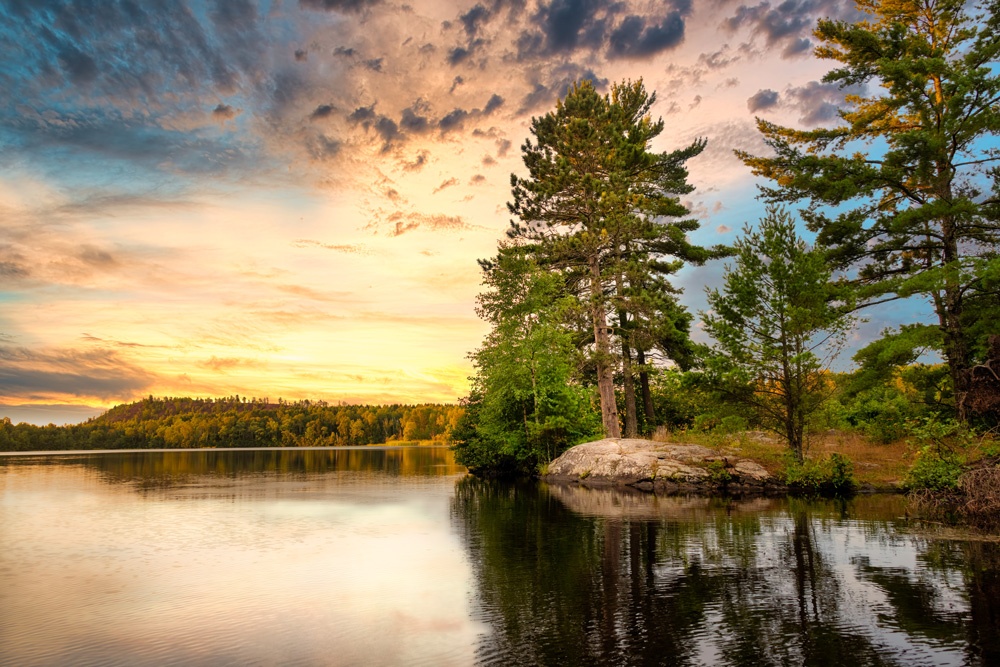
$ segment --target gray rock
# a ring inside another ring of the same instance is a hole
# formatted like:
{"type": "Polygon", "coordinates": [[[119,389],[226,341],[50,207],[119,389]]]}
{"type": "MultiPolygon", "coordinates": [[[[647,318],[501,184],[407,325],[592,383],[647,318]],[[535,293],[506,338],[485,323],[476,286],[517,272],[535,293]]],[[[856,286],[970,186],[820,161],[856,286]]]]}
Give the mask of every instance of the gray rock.
{"type": "Polygon", "coordinates": [[[698,445],[665,443],[642,439],[622,439],[603,439],[572,447],[549,464],[545,480],[549,482],[581,482],[590,485],[631,486],[642,489],[695,490],[699,488],[718,488],[725,479],[727,486],[750,489],[774,485],[774,481],[764,468],[751,460],[723,454],[698,445]]]}

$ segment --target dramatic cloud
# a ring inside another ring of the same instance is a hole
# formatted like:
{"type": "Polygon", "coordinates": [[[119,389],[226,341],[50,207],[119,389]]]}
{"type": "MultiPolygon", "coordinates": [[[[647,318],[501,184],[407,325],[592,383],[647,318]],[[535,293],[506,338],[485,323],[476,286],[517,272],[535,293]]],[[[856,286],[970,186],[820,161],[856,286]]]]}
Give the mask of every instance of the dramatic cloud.
{"type": "Polygon", "coordinates": [[[79,350],[53,350],[41,351],[0,345],[0,382],[7,397],[23,400],[36,400],[49,398],[54,395],[69,395],[74,397],[107,400],[125,396],[131,397],[140,394],[156,380],[153,375],[126,361],[115,350],[101,349],[83,351],[79,350]]]}
{"type": "MultiPolygon", "coordinates": [[[[613,82],[640,78],[658,95],[651,114],[670,121],[656,148],[673,151],[703,136],[709,147],[691,163],[692,201],[704,223],[694,240],[712,244],[757,214],[751,175],[732,150],[766,151],[746,111],[767,113],[777,122],[810,126],[835,121],[845,92],[817,82],[829,67],[811,58],[816,18],[851,18],[856,12],[840,0],[724,1],[695,4],[690,0],[470,0],[457,6],[424,0],[393,3],[374,0],[91,2],[84,0],[0,1],[0,147],[0,269],[7,308],[0,309],[0,340],[7,350],[0,387],[16,386],[24,401],[121,402],[136,393],[225,395],[233,392],[334,399],[360,395],[346,376],[427,378],[405,383],[415,394],[394,385],[391,400],[452,400],[466,392],[467,359],[486,328],[473,313],[480,277],[474,259],[491,255],[508,224],[509,174],[525,174],[518,147],[529,137],[531,117],[547,113],[575,82],[590,80],[603,95],[613,82]],[[114,352],[101,367],[97,350],[114,352]]],[[[700,266],[698,275],[716,281],[718,271],[700,266]]]]}
{"type": "Polygon", "coordinates": [[[791,100],[794,107],[802,113],[799,122],[809,126],[832,123],[839,119],[839,111],[846,105],[845,96],[850,94],[859,95],[865,95],[866,87],[862,85],[842,88],[837,84],[822,83],[817,81],[812,81],[803,86],[790,88],[785,93],[787,99],[791,100]]]}
{"type": "Polygon", "coordinates": [[[854,8],[854,3],[847,3],[836,0],[786,0],[775,6],[766,1],[753,6],[740,5],[735,12],[724,20],[723,24],[731,33],[746,28],[755,36],[762,36],[768,46],[777,46],[784,45],[782,52],[784,58],[808,54],[812,45],[809,39],[819,18],[827,18],[857,21],[863,16],[854,8]]]}
{"type": "Polygon", "coordinates": [[[778,104],[779,94],[775,91],[769,89],[765,89],[759,91],[747,100],[747,108],[752,113],[759,110],[771,108],[778,104]]]}
{"type": "Polygon", "coordinates": [[[680,12],[671,12],[661,23],[648,24],[643,17],[632,15],[625,18],[620,25],[611,32],[610,37],[609,55],[618,58],[646,58],[676,46],[683,40],[685,25],[680,12]]]}

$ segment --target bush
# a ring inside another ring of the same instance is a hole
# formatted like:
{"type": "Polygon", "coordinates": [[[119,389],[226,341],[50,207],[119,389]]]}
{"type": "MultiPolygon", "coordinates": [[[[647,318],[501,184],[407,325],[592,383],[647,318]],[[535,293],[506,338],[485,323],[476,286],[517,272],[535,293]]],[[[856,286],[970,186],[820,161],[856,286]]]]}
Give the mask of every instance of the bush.
{"type": "Polygon", "coordinates": [[[919,449],[914,464],[908,472],[903,482],[903,488],[909,491],[920,490],[943,491],[956,491],[958,487],[958,480],[964,470],[963,459],[953,454],[943,454],[930,445],[919,449]]]}
{"type": "Polygon", "coordinates": [[[973,443],[973,438],[965,426],[952,419],[942,419],[935,413],[912,428],[912,435],[918,446],[914,463],[904,479],[903,486],[907,491],[925,490],[941,492],[953,492],[959,489],[959,478],[963,473],[966,460],[964,453],[973,443]]]}
{"type": "Polygon", "coordinates": [[[792,459],[786,464],[784,472],[784,481],[793,493],[811,495],[848,495],[856,489],[856,483],[853,473],[853,465],[847,457],[834,453],[824,460],[807,460],[800,464],[792,459]]]}

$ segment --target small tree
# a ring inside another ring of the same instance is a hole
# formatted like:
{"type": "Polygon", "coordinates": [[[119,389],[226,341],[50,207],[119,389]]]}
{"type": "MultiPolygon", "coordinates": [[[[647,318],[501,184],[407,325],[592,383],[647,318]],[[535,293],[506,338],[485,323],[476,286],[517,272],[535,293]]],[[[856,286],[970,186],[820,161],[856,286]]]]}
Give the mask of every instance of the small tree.
{"type": "Polygon", "coordinates": [[[743,238],[736,242],[735,264],[726,266],[724,290],[707,290],[711,313],[702,313],[706,331],[718,342],[709,360],[710,372],[720,388],[732,397],[745,402],[755,409],[764,425],[785,437],[797,461],[802,462],[804,435],[808,418],[818,405],[824,389],[824,352],[832,358],[852,322],[846,311],[829,300],[830,273],[821,254],[811,250],[796,234],[794,219],[782,209],[770,207],[756,232],[746,225],[743,238]]]}

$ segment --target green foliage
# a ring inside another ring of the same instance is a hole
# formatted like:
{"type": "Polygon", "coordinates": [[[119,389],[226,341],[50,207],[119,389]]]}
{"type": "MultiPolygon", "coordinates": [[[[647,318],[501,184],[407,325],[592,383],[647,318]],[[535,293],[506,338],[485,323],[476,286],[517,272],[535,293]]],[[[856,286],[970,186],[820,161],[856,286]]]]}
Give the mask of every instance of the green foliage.
{"type": "Polygon", "coordinates": [[[707,468],[710,480],[714,483],[721,486],[725,486],[732,482],[735,478],[734,476],[726,466],[724,461],[718,460],[708,461],[707,468]]]}
{"type": "Polygon", "coordinates": [[[668,369],[654,373],[650,379],[651,392],[658,423],[672,430],[685,429],[693,426],[697,417],[707,412],[717,405],[711,391],[703,381],[703,374],[696,372],[686,372],[676,369],[668,369]]]}
{"type": "Polygon", "coordinates": [[[800,462],[790,457],[783,473],[784,482],[795,493],[807,495],[846,495],[851,493],[857,488],[853,472],[853,465],[847,457],[835,453],[823,460],[815,460],[805,459],[800,462]]]}
{"type": "Polygon", "coordinates": [[[942,453],[930,445],[919,449],[914,463],[903,481],[903,488],[909,491],[924,489],[941,492],[954,491],[958,490],[958,480],[965,468],[963,460],[959,457],[951,453],[942,453]]]}
{"type": "Polygon", "coordinates": [[[679,199],[694,189],[687,182],[686,161],[700,154],[706,145],[701,139],[677,151],[661,153],[651,151],[651,142],[665,130],[662,119],[654,120],[649,113],[656,95],[647,93],[641,81],[613,84],[609,95],[600,95],[589,80],[574,84],[552,112],[532,120],[530,138],[521,149],[528,177],[511,176],[513,200],[508,208],[517,218],[508,234],[523,243],[544,270],[560,275],[576,304],[578,337],[595,371],[604,432],[612,438],[620,435],[619,412],[615,395],[616,353],[620,347],[626,432],[631,435],[637,430],[637,410],[633,374],[647,372],[639,356],[654,348],[686,365],[692,353],[688,333],[691,319],[678,302],[668,279],[685,261],[699,263],[719,253],[690,244],[686,234],[700,226],[679,199]],[[641,367],[632,368],[633,356],[641,367]]]}
{"type": "Polygon", "coordinates": [[[898,298],[918,297],[933,304],[935,317],[930,327],[915,328],[868,351],[875,368],[913,358],[914,344],[939,346],[948,364],[960,416],[964,420],[961,398],[968,384],[967,370],[1000,316],[997,287],[1000,270],[1000,172],[994,138],[1000,133],[1000,78],[995,66],[1000,50],[1000,2],[967,3],[962,0],[940,0],[928,3],[861,0],[858,6],[870,16],[858,23],[821,19],[816,30],[817,55],[837,62],[823,81],[870,91],[868,95],[848,95],[837,127],[797,130],[758,119],[758,126],[773,153],[767,158],[738,153],[755,174],[771,179],[777,186],[762,189],[769,201],[807,202],[803,215],[836,269],[854,269],[852,284],[860,302],[871,305],[898,298]]]}
{"type": "Polygon", "coordinates": [[[269,403],[266,399],[248,399],[237,396],[220,399],[156,398],[150,396],[142,401],[116,406],[103,415],[82,424],[61,427],[24,424],[12,425],[9,419],[0,420],[0,451],[111,449],[337,446],[377,444],[405,440],[431,440],[449,442],[451,429],[458,423],[463,408],[453,405],[333,406],[321,401],[310,401],[269,403]]]}
{"type": "Polygon", "coordinates": [[[476,371],[470,396],[465,400],[466,413],[454,432],[456,459],[475,473],[499,475],[532,474],[540,463],[547,462],[572,445],[595,436],[600,431],[591,404],[591,392],[574,380],[574,364],[577,354],[571,333],[561,325],[567,305],[562,283],[557,275],[541,270],[520,245],[504,245],[495,259],[484,263],[484,290],[478,297],[478,314],[493,326],[480,349],[471,355],[476,371]]]}
{"type": "Polygon", "coordinates": [[[959,478],[964,471],[968,452],[975,443],[975,438],[965,425],[953,419],[943,419],[935,414],[922,420],[912,428],[911,434],[917,447],[915,461],[903,482],[903,487],[910,491],[923,489],[941,492],[957,491],[959,484],[959,478]]]}
{"type": "Polygon", "coordinates": [[[796,234],[794,219],[783,210],[771,206],[757,231],[745,226],[743,238],[736,242],[735,264],[726,267],[724,288],[708,290],[708,300],[712,310],[702,314],[706,330],[717,342],[708,359],[708,369],[718,388],[733,400],[747,403],[753,407],[762,423],[786,438],[796,460],[801,461],[804,436],[808,419],[817,408],[827,388],[820,353],[833,354],[852,320],[833,300],[829,287],[830,272],[820,254],[810,250],[796,234]]]}

